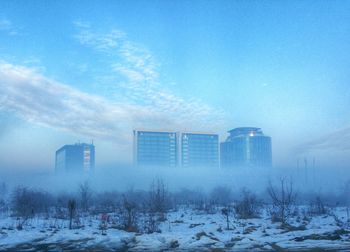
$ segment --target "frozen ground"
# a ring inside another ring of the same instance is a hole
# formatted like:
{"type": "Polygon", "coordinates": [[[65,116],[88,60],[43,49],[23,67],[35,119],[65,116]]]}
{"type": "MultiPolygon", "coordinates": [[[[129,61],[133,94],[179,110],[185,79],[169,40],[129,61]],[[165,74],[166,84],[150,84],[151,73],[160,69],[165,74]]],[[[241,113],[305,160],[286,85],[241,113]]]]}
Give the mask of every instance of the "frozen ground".
{"type": "Polygon", "coordinates": [[[228,231],[226,220],[219,210],[217,214],[209,214],[184,208],[167,214],[167,220],[160,225],[161,233],[143,234],[126,232],[118,229],[111,217],[106,234],[102,235],[100,228],[100,216],[80,218],[80,228],[68,230],[68,220],[39,217],[29,220],[21,231],[16,228],[18,222],[17,218],[2,216],[0,220],[0,251],[77,251],[81,250],[100,251],[311,251],[350,251],[350,231],[346,221],[347,217],[346,209],[338,208],[333,210],[333,214],[307,218],[301,214],[297,217],[291,218],[288,225],[282,227],[280,223],[272,223],[265,213],[263,218],[244,220],[235,219],[232,215],[230,221],[230,227],[228,231]]]}

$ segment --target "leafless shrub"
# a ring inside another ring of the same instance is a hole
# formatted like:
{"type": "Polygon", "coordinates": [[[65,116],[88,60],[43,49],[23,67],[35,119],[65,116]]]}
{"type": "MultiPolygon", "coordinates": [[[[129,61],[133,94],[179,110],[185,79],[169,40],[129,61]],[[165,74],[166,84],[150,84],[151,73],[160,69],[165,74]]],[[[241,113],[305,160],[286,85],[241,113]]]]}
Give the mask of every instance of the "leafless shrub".
{"type": "Polygon", "coordinates": [[[163,181],[164,180],[158,179],[152,182],[149,194],[149,207],[150,213],[158,215],[159,219],[157,220],[162,221],[166,220],[166,212],[168,208],[167,202],[168,204],[167,194],[168,194],[163,181]]]}
{"type": "Polygon", "coordinates": [[[28,189],[29,188],[23,187],[18,187],[14,190],[12,200],[12,204],[14,212],[18,217],[22,217],[24,220],[23,224],[30,216],[34,215],[33,205],[31,200],[32,200],[31,194],[28,189]]]}
{"type": "Polygon", "coordinates": [[[137,205],[135,202],[130,200],[127,195],[124,194],[123,196],[122,211],[122,221],[123,229],[128,232],[136,232],[138,231],[137,218],[137,205]]]}
{"type": "Polygon", "coordinates": [[[272,185],[271,181],[269,181],[267,191],[271,199],[273,208],[271,209],[270,213],[274,221],[281,221],[283,225],[284,224],[285,224],[291,212],[291,208],[295,202],[296,197],[296,193],[293,190],[293,183],[291,179],[288,184],[284,178],[280,178],[280,186],[279,188],[272,185]]]}
{"type": "Polygon", "coordinates": [[[243,188],[241,198],[234,206],[234,209],[236,214],[238,218],[245,219],[254,218],[259,217],[262,204],[257,198],[256,195],[249,191],[243,188]]]}
{"type": "Polygon", "coordinates": [[[310,205],[308,211],[309,214],[315,216],[319,215],[323,215],[329,213],[329,211],[327,207],[325,205],[323,201],[320,196],[316,196],[315,199],[310,202],[310,205]]]}
{"type": "Polygon", "coordinates": [[[49,193],[45,192],[35,191],[31,189],[24,187],[17,187],[14,191],[12,197],[12,205],[16,215],[21,216],[26,216],[33,215],[39,213],[43,213],[47,212],[50,207],[54,205],[54,198],[49,193]]]}
{"type": "Polygon", "coordinates": [[[166,214],[170,207],[170,196],[166,189],[165,185],[162,179],[156,179],[151,183],[148,200],[144,208],[146,212],[144,216],[145,220],[144,221],[144,229],[146,233],[160,232],[159,226],[161,222],[166,220],[166,214]]]}
{"type": "Polygon", "coordinates": [[[144,224],[144,231],[149,234],[156,232],[161,232],[160,227],[159,229],[160,222],[158,217],[157,214],[153,213],[154,212],[149,212],[143,217],[145,217],[144,224]]]}
{"type": "Polygon", "coordinates": [[[87,212],[89,209],[89,204],[91,203],[92,195],[93,193],[89,183],[86,180],[85,182],[79,185],[79,189],[81,205],[83,211],[87,212]]]}
{"type": "Polygon", "coordinates": [[[22,219],[18,225],[18,229],[22,229],[23,224],[30,218],[34,217],[35,214],[42,213],[46,213],[48,216],[49,208],[54,205],[53,197],[49,194],[45,192],[41,192],[32,190],[25,187],[18,187],[14,189],[12,196],[12,207],[14,214],[22,219]]]}

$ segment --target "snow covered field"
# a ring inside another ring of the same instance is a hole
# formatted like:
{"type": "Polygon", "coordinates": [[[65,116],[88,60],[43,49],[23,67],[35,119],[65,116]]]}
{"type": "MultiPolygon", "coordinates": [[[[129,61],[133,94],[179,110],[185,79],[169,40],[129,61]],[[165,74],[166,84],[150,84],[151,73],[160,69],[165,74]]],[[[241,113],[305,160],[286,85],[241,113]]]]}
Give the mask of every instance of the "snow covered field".
{"type": "Polygon", "coordinates": [[[101,215],[88,216],[79,218],[79,225],[69,231],[69,221],[65,219],[59,219],[40,217],[36,217],[27,221],[21,231],[16,228],[20,220],[3,214],[0,218],[0,251],[77,251],[81,250],[100,251],[216,251],[307,251],[311,250],[316,251],[350,251],[350,230],[347,221],[347,213],[345,208],[332,209],[331,214],[311,217],[307,217],[302,214],[289,219],[288,224],[283,226],[280,222],[272,223],[270,217],[264,212],[261,218],[253,219],[237,219],[233,215],[229,217],[229,229],[227,229],[226,217],[221,213],[221,209],[217,209],[216,213],[210,214],[184,207],[178,210],[167,213],[167,219],[159,225],[161,232],[146,234],[121,231],[116,224],[117,215],[110,214],[105,234],[102,234],[101,225],[101,215]]]}

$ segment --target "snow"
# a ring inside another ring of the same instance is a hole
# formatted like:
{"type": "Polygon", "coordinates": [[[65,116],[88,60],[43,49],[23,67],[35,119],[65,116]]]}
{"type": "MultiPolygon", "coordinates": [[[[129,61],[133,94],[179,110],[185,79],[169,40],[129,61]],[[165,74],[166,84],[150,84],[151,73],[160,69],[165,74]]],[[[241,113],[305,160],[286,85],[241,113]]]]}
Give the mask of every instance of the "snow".
{"type": "Polygon", "coordinates": [[[282,228],[280,223],[272,223],[267,213],[263,213],[261,218],[242,220],[230,215],[230,230],[226,230],[226,220],[219,209],[216,214],[208,214],[185,207],[176,211],[168,212],[167,220],[160,225],[161,233],[146,234],[127,232],[118,229],[110,222],[105,236],[99,228],[100,222],[100,215],[81,218],[82,228],[68,230],[68,220],[39,217],[31,219],[24,225],[22,230],[16,230],[18,220],[14,217],[0,216],[0,251],[11,249],[24,251],[33,249],[39,251],[56,250],[80,250],[91,249],[99,251],[118,250],[138,251],[191,250],[211,251],[217,249],[227,251],[265,251],[281,249],[304,250],[315,248],[343,250],[350,250],[349,226],[346,220],[346,209],[339,207],[333,210],[333,214],[311,217],[307,219],[291,217],[288,222],[293,228],[282,228]]]}

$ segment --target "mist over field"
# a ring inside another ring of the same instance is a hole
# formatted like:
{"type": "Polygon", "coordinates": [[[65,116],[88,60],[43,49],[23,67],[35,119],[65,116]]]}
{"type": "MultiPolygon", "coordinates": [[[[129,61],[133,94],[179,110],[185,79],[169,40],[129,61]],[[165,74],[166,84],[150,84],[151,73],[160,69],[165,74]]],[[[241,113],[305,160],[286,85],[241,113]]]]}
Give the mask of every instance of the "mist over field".
{"type": "Polygon", "coordinates": [[[295,190],[300,193],[329,194],[330,197],[335,194],[339,194],[343,192],[350,180],[348,169],[344,168],[306,168],[302,167],[296,168],[276,168],[242,167],[234,170],[197,167],[189,169],[181,168],[176,169],[168,167],[143,168],[128,166],[123,166],[111,169],[98,170],[91,174],[61,174],[61,175],[45,172],[22,172],[21,174],[1,173],[2,181],[7,183],[9,187],[13,188],[19,185],[40,189],[53,193],[64,192],[77,192],[79,184],[88,181],[93,189],[100,192],[105,191],[125,191],[130,189],[139,190],[148,190],[152,182],[157,179],[162,179],[169,191],[174,192],[178,191],[184,188],[201,191],[207,193],[217,186],[225,186],[230,188],[234,192],[239,194],[240,190],[245,188],[260,194],[265,194],[269,181],[277,183],[282,179],[286,179],[292,181],[295,190]]]}
{"type": "Polygon", "coordinates": [[[0,251],[272,251],[350,251],[350,1],[331,0],[315,1],[222,0],[162,1],[155,0],[103,1],[51,1],[1,0],[0,5],[0,251]]]}

